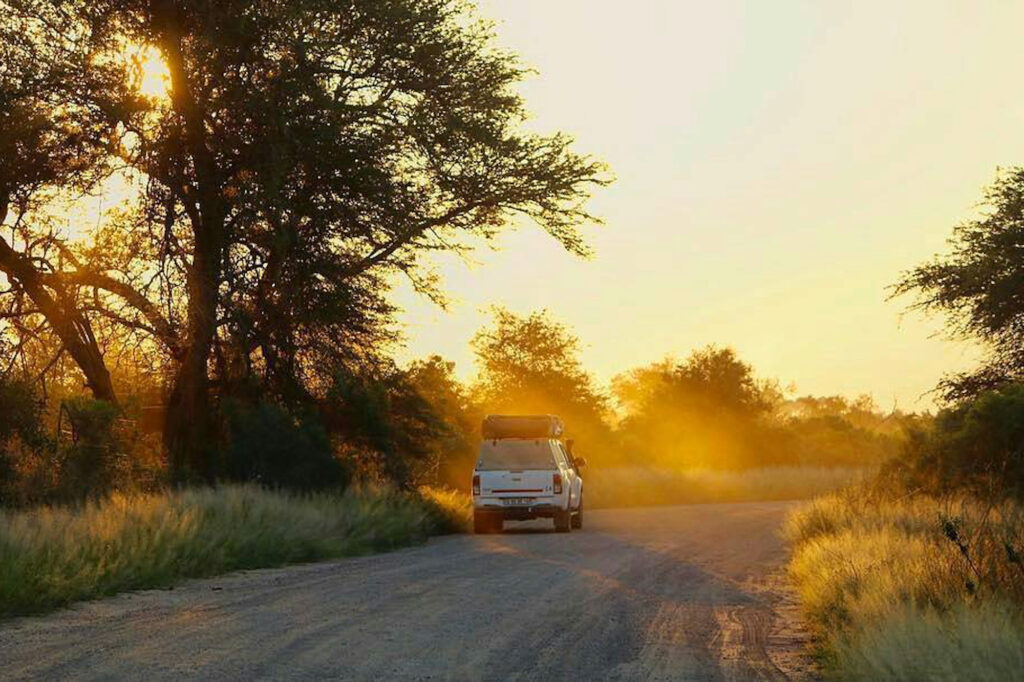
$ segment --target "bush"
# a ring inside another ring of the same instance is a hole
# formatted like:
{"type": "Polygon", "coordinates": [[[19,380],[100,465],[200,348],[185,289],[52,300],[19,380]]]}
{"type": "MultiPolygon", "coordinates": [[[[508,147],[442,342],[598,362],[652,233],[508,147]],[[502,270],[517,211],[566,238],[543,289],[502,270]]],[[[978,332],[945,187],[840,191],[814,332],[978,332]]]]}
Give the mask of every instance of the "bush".
{"type": "Polygon", "coordinates": [[[45,433],[46,409],[30,383],[0,381],[0,506],[19,507],[45,503],[78,502],[90,497],[98,497],[116,490],[151,490],[161,484],[163,466],[157,445],[145,443],[131,419],[125,419],[121,408],[82,396],[70,398],[61,403],[59,420],[61,439],[52,438],[45,433]]]}
{"type": "Polygon", "coordinates": [[[912,436],[903,455],[889,467],[889,472],[905,486],[937,493],[946,493],[958,490],[969,490],[987,497],[1024,499],[1024,384],[1013,384],[984,393],[972,400],[939,413],[931,430],[918,430],[912,436]]]}
{"type": "Polygon", "coordinates": [[[27,381],[15,380],[0,376],[0,449],[12,439],[16,437],[29,446],[40,446],[45,439],[43,423],[45,406],[31,383],[27,381]]]}
{"type": "Polygon", "coordinates": [[[115,432],[115,425],[120,415],[118,408],[109,403],[79,396],[65,401],[62,406],[62,418],[69,421],[73,433],[72,442],[61,447],[60,454],[62,465],[60,488],[61,496],[66,499],[78,499],[90,496],[97,496],[122,487],[128,475],[126,468],[128,457],[115,432]]]}
{"type": "Polygon", "coordinates": [[[234,405],[229,408],[229,439],[225,454],[227,478],[240,482],[255,482],[268,486],[300,491],[311,491],[345,487],[349,481],[349,474],[343,463],[336,457],[326,430],[315,418],[309,416],[295,417],[275,404],[261,403],[251,407],[234,405]]]}
{"type": "Polygon", "coordinates": [[[45,406],[30,382],[0,377],[0,506],[22,506],[43,501],[55,485],[56,479],[55,443],[46,436],[44,426],[45,406]]]}
{"type": "Polygon", "coordinates": [[[835,466],[876,466],[899,453],[903,440],[902,434],[884,433],[853,424],[842,415],[826,415],[789,420],[786,424],[786,432],[789,436],[788,442],[781,443],[788,457],[799,463],[835,466]]]}
{"type": "Polygon", "coordinates": [[[439,412],[440,408],[429,400],[417,374],[419,370],[402,371],[393,366],[386,365],[382,367],[355,370],[343,367],[336,368],[327,396],[320,411],[331,432],[343,445],[343,453],[361,478],[394,485],[411,491],[419,483],[435,479],[441,450],[454,433],[439,412]]]}

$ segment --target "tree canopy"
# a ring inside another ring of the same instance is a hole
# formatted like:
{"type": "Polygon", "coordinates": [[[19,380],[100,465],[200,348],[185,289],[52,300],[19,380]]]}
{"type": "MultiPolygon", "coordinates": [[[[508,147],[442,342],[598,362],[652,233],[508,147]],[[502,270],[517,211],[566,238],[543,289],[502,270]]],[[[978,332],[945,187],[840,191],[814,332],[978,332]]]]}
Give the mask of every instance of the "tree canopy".
{"type": "Polygon", "coordinates": [[[781,396],[773,383],[759,380],[754,375],[751,366],[740,360],[732,349],[710,346],[694,352],[682,363],[669,359],[632,370],[613,379],[613,392],[626,413],[620,426],[626,451],[642,463],[675,467],[726,467],[768,463],[765,451],[757,452],[762,461],[751,461],[752,444],[759,436],[760,419],[768,415],[781,396]]]}
{"type": "Polygon", "coordinates": [[[3,29],[20,40],[4,42],[3,80],[5,121],[0,146],[17,160],[4,168],[3,203],[22,186],[73,189],[72,171],[95,182],[115,168],[137,181],[139,196],[92,235],[92,243],[73,247],[54,237],[63,260],[40,267],[31,237],[5,251],[7,263],[30,262],[32,268],[3,268],[18,292],[36,289],[61,304],[52,314],[37,302],[32,311],[60,338],[98,397],[115,400],[113,386],[100,387],[105,358],[89,327],[99,320],[164,357],[170,394],[164,443],[181,475],[213,476],[214,396],[253,390],[288,403],[326,397],[339,368],[371,363],[394,337],[387,291],[393,276],[406,276],[428,296],[439,293],[426,255],[435,251],[463,251],[491,238],[522,216],[538,224],[573,254],[588,251],[579,227],[592,219],[584,207],[590,188],[608,182],[602,164],[573,152],[568,136],[525,133],[525,105],[515,88],[528,72],[513,55],[496,46],[492,29],[462,0],[359,0],[343,5],[326,0],[72,0],[6,0],[3,29]],[[138,90],[140,49],[155,49],[169,73],[169,97],[143,97],[138,90]],[[52,172],[34,156],[49,145],[83,163],[54,162],[52,172]],[[64,327],[69,325],[89,348],[79,354],[64,327]],[[39,78],[28,74],[36,62],[47,67],[39,78]]]}
{"type": "Polygon", "coordinates": [[[985,193],[981,217],[956,225],[949,243],[952,251],[908,271],[894,287],[894,295],[912,294],[917,298],[912,307],[928,312],[938,312],[946,315],[952,335],[979,340],[988,351],[986,363],[976,371],[947,377],[939,387],[945,397],[953,401],[974,397],[985,390],[1024,379],[1024,167],[1014,167],[1003,171],[985,193]]]}
{"type": "Polygon", "coordinates": [[[608,420],[608,401],[590,374],[582,367],[580,341],[567,326],[557,321],[545,310],[522,316],[498,307],[493,309],[493,323],[478,332],[471,343],[477,359],[478,377],[473,389],[475,399],[486,413],[538,414],[557,414],[565,420],[567,436],[579,441],[581,451],[596,456],[614,449],[614,440],[608,420]]]}

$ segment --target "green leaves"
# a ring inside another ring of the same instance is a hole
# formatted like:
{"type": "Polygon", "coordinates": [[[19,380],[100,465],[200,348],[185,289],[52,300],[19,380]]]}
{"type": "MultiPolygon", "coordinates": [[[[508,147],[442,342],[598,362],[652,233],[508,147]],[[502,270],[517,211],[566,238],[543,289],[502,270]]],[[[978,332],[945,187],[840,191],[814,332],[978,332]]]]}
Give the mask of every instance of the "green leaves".
{"type": "Polygon", "coordinates": [[[947,378],[939,387],[948,400],[955,401],[974,396],[983,391],[1024,375],[1024,296],[1024,167],[1013,167],[1001,171],[994,184],[985,191],[981,217],[956,226],[949,241],[951,251],[906,273],[892,289],[894,296],[909,294],[917,296],[912,308],[945,314],[949,331],[954,335],[979,340],[989,352],[986,366],[976,372],[947,378]]]}
{"type": "MultiPolygon", "coordinates": [[[[527,72],[515,56],[497,46],[493,28],[462,0],[216,0],[0,1],[17,8],[0,18],[0,85],[0,152],[16,151],[17,161],[0,166],[0,197],[18,199],[17,191],[84,189],[116,168],[139,180],[139,193],[91,237],[73,268],[60,259],[40,289],[65,281],[72,293],[91,292],[88,303],[78,304],[81,321],[102,320],[112,344],[144,349],[171,376],[166,442],[177,463],[208,471],[209,456],[200,446],[213,390],[226,395],[256,387],[269,399],[291,406],[323,400],[339,367],[373,366],[397,337],[388,291],[395,275],[407,276],[419,291],[441,300],[441,286],[424,255],[437,251],[462,252],[483,244],[525,215],[576,255],[588,252],[581,229],[594,219],[584,208],[592,188],[610,181],[602,164],[574,151],[566,134],[534,135],[522,129],[527,110],[516,88],[527,72]],[[138,54],[162,56],[171,81],[168,98],[141,93],[138,54]]],[[[92,365],[101,376],[104,361],[97,350],[92,365]]]]}

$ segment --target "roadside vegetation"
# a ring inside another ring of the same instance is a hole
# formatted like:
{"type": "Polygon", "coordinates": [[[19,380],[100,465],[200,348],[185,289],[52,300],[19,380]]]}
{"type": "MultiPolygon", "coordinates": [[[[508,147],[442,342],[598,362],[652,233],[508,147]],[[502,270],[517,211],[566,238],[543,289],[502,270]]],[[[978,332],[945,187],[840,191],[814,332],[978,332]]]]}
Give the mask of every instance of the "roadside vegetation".
{"type": "Polygon", "coordinates": [[[906,273],[894,292],[917,295],[916,307],[945,314],[951,335],[976,340],[987,353],[979,369],[945,377],[937,387],[944,406],[932,421],[912,425],[900,454],[886,462],[870,481],[811,502],[788,518],[786,533],[795,548],[790,567],[809,621],[816,633],[826,672],[841,680],[1006,680],[1019,678],[1024,666],[1024,354],[1024,309],[1019,277],[1024,259],[1019,245],[1024,241],[1024,168],[1004,171],[986,193],[982,216],[957,227],[950,242],[952,252],[906,273]]]}
{"type": "MultiPolygon", "coordinates": [[[[220,482],[257,484],[302,492],[339,491],[356,482],[410,489],[425,484],[465,491],[479,445],[479,423],[488,413],[551,413],[563,416],[577,452],[588,459],[588,506],[610,506],[644,499],[646,504],[798,499],[827,492],[866,475],[899,453],[910,428],[927,423],[929,416],[880,411],[869,398],[785,396],[774,381],[762,379],[729,348],[707,347],[682,360],[669,359],[622,374],[605,390],[586,371],[579,358],[581,343],[566,327],[544,312],[521,316],[497,309],[493,324],[482,329],[474,342],[479,372],[471,384],[459,381],[453,364],[437,356],[380,374],[338,374],[324,398],[304,408],[269,400],[223,399],[218,406],[220,425],[210,443],[220,482]]],[[[159,492],[175,481],[174,466],[163,453],[159,435],[146,430],[146,411],[135,402],[116,407],[81,395],[55,400],[26,378],[0,378],[0,506],[23,508],[39,504],[77,503],[115,492],[159,492]]]]}
{"type": "Polygon", "coordinates": [[[186,578],[211,576],[227,572],[385,551],[424,541],[428,536],[465,531],[470,519],[467,496],[433,489],[405,493],[383,488],[351,489],[342,494],[301,495],[270,491],[253,486],[232,486],[137,495],[117,494],[74,508],[39,507],[29,511],[0,513],[0,616],[27,614],[129,590],[168,587],[186,578]]]}
{"type": "Polygon", "coordinates": [[[1024,667],[1024,567],[1020,562],[1024,546],[1024,507],[1010,500],[992,507],[973,497],[938,497],[917,495],[894,500],[889,491],[858,487],[813,501],[790,517],[785,531],[795,550],[790,566],[807,617],[820,643],[820,651],[826,670],[837,678],[857,680],[905,680],[938,679],[1013,680],[1024,667]]]}

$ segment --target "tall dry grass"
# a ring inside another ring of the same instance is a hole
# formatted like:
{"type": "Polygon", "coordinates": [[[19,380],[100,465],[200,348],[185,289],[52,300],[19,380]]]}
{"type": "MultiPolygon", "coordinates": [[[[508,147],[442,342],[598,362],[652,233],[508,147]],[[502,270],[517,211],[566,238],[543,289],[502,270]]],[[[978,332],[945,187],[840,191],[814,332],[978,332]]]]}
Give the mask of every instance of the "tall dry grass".
{"type": "Polygon", "coordinates": [[[0,616],[30,613],[127,590],[168,586],[184,578],[208,576],[239,569],[267,567],[392,549],[424,540],[430,535],[466,530],[471,515],[466,495],[426,489],[416,494],[383,489],[352,490],[340,495],[297,496],[248,486],[230,486],[217,489],[199,489],[147,495],[118,495],[74,509],[45,507],[26,512],[0,513],[0,616]]]}
{"type": "Polygon", "coordinates": [[[671,470],[638,467],[585,470],[585,503],[592,508],[722,502],[792,500],[805,499],[825,494],[864,479],[870,471],[864,468],[842,467],[780,466],[738,470],[713,470],[705,469],[671,470]]]}
{"type": "Polygon", "coordinates": [[[1024,670],[1024,571],[1019,554],[1024,540],[1024,512],[1014,502],[993,505],[966,498],[941,500],[927,497],[887,498],[883,493],[860,486],[810,502],[789,517],[785,531],[795,549],[789,566],[809,621],[818,636],[827,670],[836,678],[857,680],[1014,679],[1008,672],[1024,670]]]}
{"type": "Polygon", "coordinates": [[[889,680],[915,682],[930,680],[969,680],[979,682],[1002,682],[1020,679],[1024,668],[1020,607],[1007,602],[997,603],[983,603],[972,606],[960,605],[946,612],[908,608],[897,610],[867,628],[855,639],[846,642],[837,649],[834,669],[838,678],[848,680],[889,680]]]}

